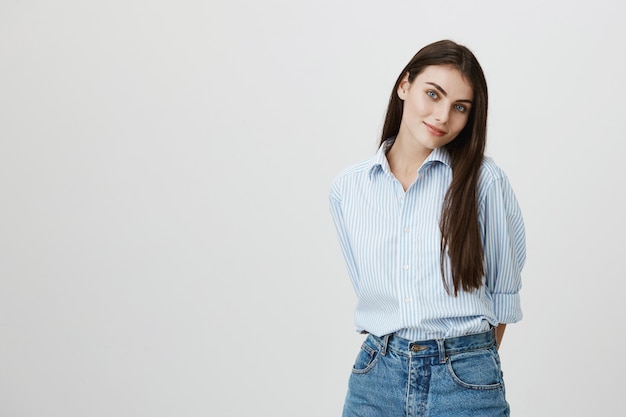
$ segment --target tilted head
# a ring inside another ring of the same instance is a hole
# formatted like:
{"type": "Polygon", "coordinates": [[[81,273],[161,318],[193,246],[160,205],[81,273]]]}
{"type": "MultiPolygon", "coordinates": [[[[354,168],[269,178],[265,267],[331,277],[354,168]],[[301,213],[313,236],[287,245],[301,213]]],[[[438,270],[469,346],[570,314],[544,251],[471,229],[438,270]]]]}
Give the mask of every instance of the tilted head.
{"type": "Polygon", "coordinates": [[[397,93],[402,82],[407,79],[411,84],[428,66],[442,66],[451,67],[459,71],[472,87],[473,95],[471,108],[466,125],[454,140],[446,146],[449,150],[464,149],[475,157],[477,152],[482,157],[486,140],[486,128],[488,104],[488,94],[486,82],[482,68],[473,53],[466,47],[449,40],[442,40],[428,45],[419,50],[400,73],[392,90],[389,101],[386,118],[381,137],[381,143],[398,133],[402,117],[404,103],[397,93]]]}

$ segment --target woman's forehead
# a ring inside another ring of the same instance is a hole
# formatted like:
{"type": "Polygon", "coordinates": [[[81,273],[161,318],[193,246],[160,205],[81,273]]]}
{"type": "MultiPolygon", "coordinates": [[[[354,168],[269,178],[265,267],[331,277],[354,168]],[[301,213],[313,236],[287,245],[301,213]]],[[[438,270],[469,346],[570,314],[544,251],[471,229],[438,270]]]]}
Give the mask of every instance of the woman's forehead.
{"type": "Polygon", "coordinates": [[[459,70],[452,66],[444,65],[433,65],[427,67],[417,75],[414,81],[423,84],[433,83],[440,87],[448,94],[457,98],[461,96],[464,98],[473,96],[473,87],[467,78],[459,70]]]}

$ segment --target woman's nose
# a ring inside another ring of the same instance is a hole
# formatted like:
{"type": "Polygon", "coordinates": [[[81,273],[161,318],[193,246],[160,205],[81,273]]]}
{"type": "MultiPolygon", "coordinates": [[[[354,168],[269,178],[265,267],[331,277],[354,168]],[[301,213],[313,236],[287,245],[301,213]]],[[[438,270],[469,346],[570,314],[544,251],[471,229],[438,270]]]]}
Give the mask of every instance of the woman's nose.
{"type": "Polygon", "coordinates": [[[441,123],[445,123],[448,121],[449,115],[450,110],[448,106],[445,106],[441,105],[443,106],[438,106],[436,110],[435,117],[436,120],[441,123]]]}

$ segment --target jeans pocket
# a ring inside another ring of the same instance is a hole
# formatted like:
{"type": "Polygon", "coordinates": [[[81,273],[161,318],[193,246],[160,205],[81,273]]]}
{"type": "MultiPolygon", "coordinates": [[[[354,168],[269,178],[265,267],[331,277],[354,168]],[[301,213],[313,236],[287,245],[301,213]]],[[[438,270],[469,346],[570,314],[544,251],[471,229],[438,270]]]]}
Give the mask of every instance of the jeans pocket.
{"type": "Polygon", "coordinates": [[[468,352],[450,355],[447,362],[447,368],[450,375],[457,384],[465,388],[482,390],[499,389],[503,387],[502,373],[499,359],[497,351],[495,348],[480,349],[468,352]]]}
{"type": "Polygon", "coordinates": [[[353,366],[352,373],[357,374],[364,374],[370,371],[376,364],[378,360],[380,353],[380,348],[369,341],[369,338],[364,341],[356,358],[355,362],[353,366]]]}

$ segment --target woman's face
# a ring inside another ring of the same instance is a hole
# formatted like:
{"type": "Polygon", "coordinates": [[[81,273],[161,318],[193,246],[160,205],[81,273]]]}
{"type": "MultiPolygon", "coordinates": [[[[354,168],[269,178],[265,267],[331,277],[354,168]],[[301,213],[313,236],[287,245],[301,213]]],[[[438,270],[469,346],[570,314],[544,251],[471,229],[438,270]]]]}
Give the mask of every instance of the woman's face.
{"type": "Polygon", "coordinates": [[[404,102],[402,118],[397,140],[405,141],[410,144],[430,150],[443,146],[451,142],[461,131],[465,126],[469,118],[473,97],[473,88],[460,72],[453,67],[436,65],[427,67],[409,84],[408,73],[398,87],[397,94],[404,102]]]}

